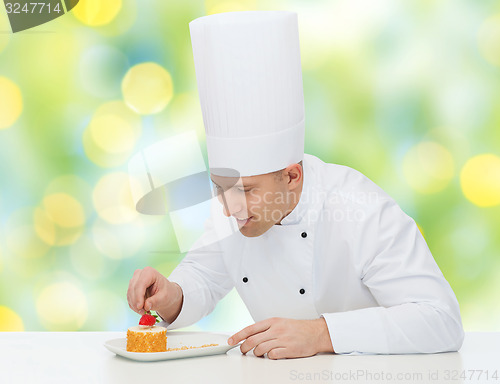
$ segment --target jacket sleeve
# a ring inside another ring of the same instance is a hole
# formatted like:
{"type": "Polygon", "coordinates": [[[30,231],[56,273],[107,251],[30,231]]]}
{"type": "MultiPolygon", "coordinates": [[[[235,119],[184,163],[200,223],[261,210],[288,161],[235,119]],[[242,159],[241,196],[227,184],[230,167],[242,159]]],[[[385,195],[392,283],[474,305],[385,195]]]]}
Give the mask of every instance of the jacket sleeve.
{"type": "Polygon", "coordinates": [[[333,347],[336,353],[344,354],[353,353],[401,354],[410,353],[433,353],[451,351],[456,351],[461,347],[464,337],[458,302],[451,288],[436,263],[414,221],[403,212],[393,200],[387,200],[366,212],[366,218],[358,223],[355,257],[361,267],[359,277],[372,294],[380,306],[345,312],[322,314],[327,323],[333,347]]]}
{"type": "Polygon", "coordinates": [[[174,270],[168,278],[170,281],[175,282],[180,286],[183,292],[183,303],[181,311],[174,322],[170,324],[163,322],[167,329],[175,329],[185,327],[195,323],[212,312],[218,302],[235,286],[226,270],[220,241],[214,241],[218,236],[210,219],[202,236],[194,245],[182,261],[174,270]]]}

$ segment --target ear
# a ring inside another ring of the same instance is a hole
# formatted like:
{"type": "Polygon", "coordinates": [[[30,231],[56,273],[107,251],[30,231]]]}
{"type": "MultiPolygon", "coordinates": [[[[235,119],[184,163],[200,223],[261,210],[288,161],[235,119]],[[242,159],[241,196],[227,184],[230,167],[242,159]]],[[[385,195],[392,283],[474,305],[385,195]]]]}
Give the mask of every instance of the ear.
{"type": "Polygon", "coordinates": [[[288,184],[288,188],[290,191],[294,190],[302,185],[303,181],[303,170],[301,165],[299,164],[290,164],[284,171],[284,175],[286,179],[288,184]]]}

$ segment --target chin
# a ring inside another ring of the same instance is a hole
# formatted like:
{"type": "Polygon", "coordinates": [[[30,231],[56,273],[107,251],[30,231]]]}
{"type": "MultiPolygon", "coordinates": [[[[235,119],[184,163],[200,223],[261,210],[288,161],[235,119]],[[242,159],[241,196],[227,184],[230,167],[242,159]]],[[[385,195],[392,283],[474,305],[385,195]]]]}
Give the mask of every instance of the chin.
{"type": "Polygon", "coordinates": [[[272,226],[268,228],[256,228],[248,227],[244,226],[244,227],[239,228],[240,233],[246,237],[258,237],[262,235],[269,230],[272,226]]]}
{"type": "Polygon", "coordinates": [[[243,227],[239,229],[240,233],[246,237],[257,237],[263,234],[261,233],[255,232],[243,227]]]}

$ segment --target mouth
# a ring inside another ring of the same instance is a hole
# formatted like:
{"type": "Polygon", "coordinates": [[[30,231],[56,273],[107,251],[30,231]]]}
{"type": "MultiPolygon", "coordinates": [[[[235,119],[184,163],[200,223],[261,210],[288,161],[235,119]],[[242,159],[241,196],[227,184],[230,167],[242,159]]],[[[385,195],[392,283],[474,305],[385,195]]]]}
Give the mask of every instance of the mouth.
{"type": "Polygon", "coordinates": [[[240,228],[244,226],[249,222],[252,220],[253,216],[248,218],[243,219],[237,218],[235,216],[236,222],[237,220],[238,225],[240,228]]]}

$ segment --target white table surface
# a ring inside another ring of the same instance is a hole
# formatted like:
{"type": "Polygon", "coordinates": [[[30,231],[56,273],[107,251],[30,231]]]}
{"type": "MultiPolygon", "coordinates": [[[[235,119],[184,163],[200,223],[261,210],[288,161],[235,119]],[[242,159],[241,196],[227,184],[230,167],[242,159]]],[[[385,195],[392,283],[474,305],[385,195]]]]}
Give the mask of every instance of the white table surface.
{"type": "Polygon", "coordinates": [[[22,332],[18,333],[0,333],[0,384],[23,383],[86,383],[135,383],[146,384],[151,382],[158,383],[301,383],[320,382],[383,383],[500,383],[500,333],[467,333],[464,344],[459,352],[427,355],[368,355],[348,356],[324,354],[308,358],[272,361],[266,358],[257,358],[251,352],[244,357],[237,347],[222,355],[156,362],[137,362],[117,356],[106,349],[102,344],[109,339],[125,337],[125,332],[22,332]],[[496,370],[498,376],[496,380],[492,377],[496,370]],[[465,374],[467,379],[459,378],[465,374]]]}

